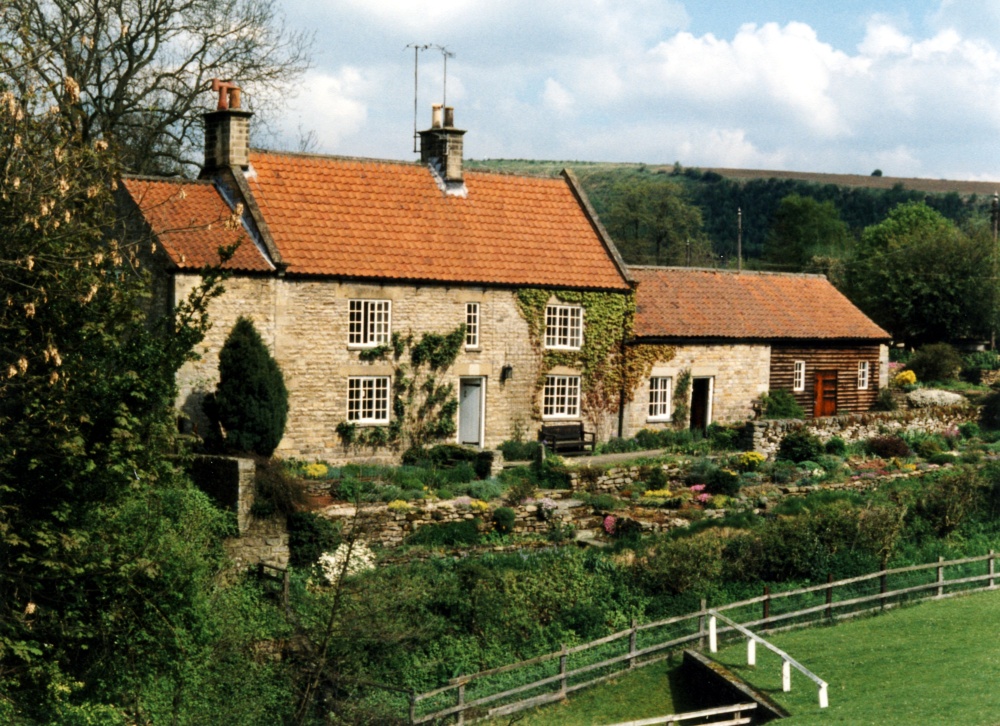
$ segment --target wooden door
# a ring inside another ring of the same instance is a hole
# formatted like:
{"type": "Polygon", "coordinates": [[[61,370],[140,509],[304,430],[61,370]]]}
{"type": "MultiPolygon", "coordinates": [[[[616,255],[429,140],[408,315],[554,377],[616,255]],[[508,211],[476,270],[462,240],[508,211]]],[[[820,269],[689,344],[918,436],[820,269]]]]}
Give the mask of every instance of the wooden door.
{"type": "Polygon", "coordinates": [[[837,371],[816,371],[814,381],[814,417],[831,416],[836,415],[837,409],[837,371]]]}

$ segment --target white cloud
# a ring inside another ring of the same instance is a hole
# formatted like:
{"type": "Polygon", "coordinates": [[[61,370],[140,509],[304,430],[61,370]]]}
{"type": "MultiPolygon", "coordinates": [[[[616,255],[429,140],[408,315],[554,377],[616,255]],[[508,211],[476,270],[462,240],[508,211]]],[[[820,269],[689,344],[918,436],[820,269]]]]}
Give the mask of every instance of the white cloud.
{"type": "Polygon", "coordinates": [[[558,82],[551,78],[545,80],[545,87],[542,95],[542,99],[546,106],[559,114],[567,114],[573,109],[574,99],[572,95],[558,82]]]}
{"type": "MultiPolygon", "coordinates": [[[[729,35],[689,32],[690,16],[700,13],[699,4],[657,0],[453,0],[285,0],[290,17],[300,15],[315,27],[344,29],[336,37],[320,38],[317,69],[308,75],[301,96],[291,103],[283,126],[290,133],[300,124],[316,130],[323,151],[409,159],[413,119],[413,52],[404,50],[407,42],[441,42],[456,54],[448,63],[448,103],[456,105],[458,125],[469,130],[465,148],[470,156],[670,162],[701,166],[745,166],[867,173],[878,165],[888,174],[955,175],[967,177],[988,173],[1000,159],[1000,2],[993,0],[943,0],[936,11],[915,24],[895,6],[878,0],[856,20],[866,33],[855,49],[834,48],[814,27],[801,22],[745,24],[729,35]]],[[[427,125],[430,104],[442,94],[441,54],[421,54],[418,127],[427,125]]]]}

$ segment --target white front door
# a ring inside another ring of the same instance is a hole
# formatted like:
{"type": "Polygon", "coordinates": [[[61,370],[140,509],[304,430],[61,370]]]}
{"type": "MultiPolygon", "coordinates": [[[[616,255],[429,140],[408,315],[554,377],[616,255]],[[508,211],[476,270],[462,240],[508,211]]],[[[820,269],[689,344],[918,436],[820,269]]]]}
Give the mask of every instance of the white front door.
{"type": "Polygon", "coordinates": [[[458,425],[459,443],[476,446],[482,446],[483,410],[483,400],[484,378],[461,378],[459,389],[459,421],[458,425]]]}

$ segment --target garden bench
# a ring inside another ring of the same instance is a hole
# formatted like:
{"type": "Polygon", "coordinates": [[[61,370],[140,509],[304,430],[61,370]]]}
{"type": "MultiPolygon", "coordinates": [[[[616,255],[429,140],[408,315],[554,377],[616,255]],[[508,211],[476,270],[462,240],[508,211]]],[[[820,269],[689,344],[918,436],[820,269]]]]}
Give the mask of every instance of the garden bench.
{"type": "Polygon", "coordinates": [[[543,424],[539,433],[539,440],[550,450],[554,453],[565,454],[576,454],[593,453],[595,442],[595,433],[584,431],[583,422],[572,422],[574,423],[551,424],[543,424]]]}

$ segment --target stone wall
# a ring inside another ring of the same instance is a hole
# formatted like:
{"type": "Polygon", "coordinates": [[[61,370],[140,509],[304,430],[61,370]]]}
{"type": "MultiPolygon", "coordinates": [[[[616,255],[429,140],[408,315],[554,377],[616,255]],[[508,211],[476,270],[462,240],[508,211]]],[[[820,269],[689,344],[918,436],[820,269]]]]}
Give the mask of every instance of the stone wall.
{"type": "Polygon", "coordinates": [[[745,434],[748,448],[770,457],[776,453],[785,434],[794,429],[803,428],[818,436],[824,442],[834,437],[838,437],[849,443],[881,435],[915,431],[940,432],[950,427],[977,420],[979,410],[971,406],[948,406],[907,411],[885,412],[874,412],[809,420],[805,422],[798,420],[759,420],[746,423],[745,434]]]}
{"type": "MultiPolygon", "coordinates": [[[[707,345],[703,346],[678,346],[674,358],[669,362],[655,364],[650,375],[654,377],[671,377],[671,390],[675,394],[678,375],[685,370],[690,370],[692,377],[708,377],[712,379],[711,421],[722,423],[746,420],[754,415],[752,403],[769,389],[770,347],[766,345],[707,345]]],[[[626,410],[624,436],[631,437],[643,428],[658,429],[668,427],[674,423],[649,419],[649,383],[648,378],[639,386],[626,410]]],[[[687,394],[690,400],[691,391],[690,386],[687,394]]],[[[688,422],[680,422],[685,428],[688,422]]]]}
{"type": "MultiPolygon", "coordinates": [[[[480,346],[476,349],[462,349],[455,363],[438,379],[455,384],[456,395],[462,377],[482,377],[485,387],[484,447],[493,448],[512,436],[515,424],[531,439],[540,424],[534,420],[541,355],[531,344],[527,324],[518,311],[514,291],[471,287],[416,286],[399,284],[371,285],[279,278],[252,278],[235,276],[226,282],[226,293],[212,302],[209,311],[214,325],[198,349],[199,360],[186,364],[179,373],[180,407],[201,431],[207,425],[200,407],[205,394],[215,388],[218,378],[218,353],[239,315],[251,318],[282,369],[289,392],[289,421],[277,455],[334,462],[373,458],[371,450],[345,451],[334,429],[346,419],[348,377],[364,375],[392,376],[395,366],[389,361],[361,362],[358,350],[348,348],[349,300],[354,299],[391,299],[391,331],[418,337],[425,332],[448,333],[465,322],[466,302],[480,303],[480,346]],[[511,366],[512,377],[501,384],[499,375],[504,366],[511,366]]],[[[181,299],[200,281],[196,275],[177,275],[175,299],[181,299]]]]}
{"type": "Polygon", "coordinates": [[[220,456],[195,456],[189,464],[188,471],[198,488],[207,493],[220,508],[235,513],[237,520],[237,536],[226,540],[224,544],[227,553],[237,568],[242,569],[254,566],[261,562],[278,567],[286,567],[289,559],[288,533],[284,518],[279,516],[260,518],[253,515],[252,510],[255,493],[255,464],[252,459],[220,456]]]}
{"type": "MultiPolygon", "coordinates": [[[[391,546],[399,545],[405,538],[423,526],[456,522],[478,518],[482,520],[484,529],[492,529],[490,512],[474,512],[449,500],[416,504],[408,511],[392,511],[385,505],[373,505],[362,508],[359,520],[357,510],[353,505],[335,504],[316,513],[334,522],[341,521],[359,526],[361,539],[368,542],[391,546]]],[[[537,502],[514,506],[515,516],[514,532],[519,534],[548,532],[554,524],[570,524],[581,529],[591,529],[601,526],[601,517],[595,514],[592,508],[575,499],[570,492],[555,491],[544,493],[556,502],[557,506],[546,519],[541,518],[537,502]]]]}

